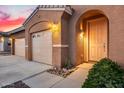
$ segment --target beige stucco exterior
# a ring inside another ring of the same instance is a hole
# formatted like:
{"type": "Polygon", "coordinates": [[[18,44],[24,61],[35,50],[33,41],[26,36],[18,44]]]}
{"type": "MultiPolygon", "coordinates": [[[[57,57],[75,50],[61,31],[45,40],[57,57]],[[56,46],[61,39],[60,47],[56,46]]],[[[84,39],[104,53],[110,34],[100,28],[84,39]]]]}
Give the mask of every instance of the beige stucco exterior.
{"type": "Polygon", "coordinates": [[[109,40],[108,38],[109,45],[108,43],[109,48],[108,50],[109,54],[108,52],[108,57],[113,60],[118,61],[116,62],[122,66],[124,66],[124,55],[123,57],[124,50],[123,43],[124,45],[124,40],[123,38],[124,34],[123,30],[124,30],[123,26],[124,22],[123,16],[124,18],[124,11],[123,13],[124,6],[102,6],[98,5],[100,6],[94,6],[96,5],[91,6],[87,5],[89,6],[72,6],[73,9],[74,7],[75,12],[72,16],[70,21],[69,22],[69,28],[70,34],[69,32],[70,37],[68,38],[70,38],[69,42],[70,40],[69,46],[70,44],[70,53],[69,51],[71,59],[74,64],[78,61],[77,60],[76,56],[78,52],[77,51],[78,48],[76,46],[76,41],[75,43],[76,37],[76,25],[79,18],[86,12],[92,10],[98,10],[102,12],[108,19],[109,24],[108,25],[109,31],[108,35],[109,33],[109,40]]]}
{"type": "MultiPolygon", "coordinates": [[[[24,24],[25,30],[25,32],[21,33],[18,35],[12,36],[15,37],[25,36],[26,40],[26,46],[25,44],[26,50],[26,59],[28,60],[32,60],[32,41],[31,37],[32,33],[41,32],[47,30],[52,31],[52,55],[52,62],[53,66],[59,67],[59,68],[63,66],[67,59],[69,58],[74,65],[75,66],[80,64],[84,62],[84,59],[81,58],[81,56],[84,56],[84,49],[83,42],[82,44],[79,40],[79,34],[78,29],[79,31],[79,25],[82,20],[91,17],[93,17],[99,14],[101,17],[101,15],[105,17],[107,19],[108,33],[108,42],[107,40],[108,46],[108,55],[106,56],[115,61],[123,67],[124,67],[124,54],[123,56],[124,50],[124,46],[123,48],[124,42],[124,26],[123,28],[124,20],[124,14],[123,9],[124,11],[124,6],[119,6],[108,5],[110,6],[100,5],[74,5],[76,6],[71,6],[72,10],[72,15],[68,13],[64,10],[62,10],[58,8],[54,8],[53,10],[49,8],[50,9],[47,8],[36,11],[31,17],[29,21],[24,24]],[[48,24],[52,22],[58,25],[58,27],[57,31],[53,31],[51,29],[48,24]]],[[[84,21],[84,25],[86,25],[84,21]]],[[[83,29],[86,30],[86,28],[83,29]]]]}
{"type": "Polygon", "coordinates": [[[47,30],[51,31],[51,29],[49,27],[49,23],[53,22],[58,25],[58,30],[56,31],[52,31],[52,47],[53,45],[52,50],[52,61],[53,65],[57,67],[61,67],[62,63],[67,60],[68,54],[68,47],[61,47],[64,45],[68,45],[68,38],[67,40],[68,34],[68,30],[66,29],[68,29],[67,25],[68,25],[69,14],[66,13],[62,10],[57,10],[59,11],[54,10],[50,11],[52,10],[40,10],[36,12],[36,13],[31,19],[25,26],[26,42],[26,57],[28,60],[32,60],[32,46],[31,48],[32,44],[31,37],[32,33],[39,32],[41,32],[47,30]]]}

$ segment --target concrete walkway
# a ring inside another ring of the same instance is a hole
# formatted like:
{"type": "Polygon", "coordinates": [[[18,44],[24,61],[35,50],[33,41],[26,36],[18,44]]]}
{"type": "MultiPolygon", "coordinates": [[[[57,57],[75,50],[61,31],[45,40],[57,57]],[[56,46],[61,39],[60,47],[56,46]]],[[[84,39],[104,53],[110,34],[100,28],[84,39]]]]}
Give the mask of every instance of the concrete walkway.
{"type": "Polygon", "coordinates": [[[41,74],[31,78],[23,81],[24,83],[31,87],[36,88],[80,88],[83,83],[85,80],[87,76],[89,70],[92,66],[94,64],[89,63],[85,63],[80,65],[79,65],[77,70],[70,75],[66,78],[61,78],[63,77],[58,76],[45,72],[41,74]]]}
{"type": "Polygon", "coordinates": [[[91,69],[93,65],[94,64],[89,63],[86,63],[82,64],[78,66],[79,68],[69,76],[58,83],[51,87],[56,88],[80,88],[81,86],[84,82],[87,77],[89,69],[91,69]]]}
{"type": "Polygon", "coordinates": [[[11,84],[20,80],[26,79],[32,76],[34,76],[40,73],[42,73],[48,69],[52,67],[51,66],[42,64],[41,63],[31,62],[30,62],[26,60],[22,57],[14,56],[0,56],[0,87],[11,84]]]}
{"type": "Polygon", "coordinates": [[[29,79],[23,81],[24,83],[30,87],[35,88],[50,88],[51,87],[60,81],[64,79],[64,78],[61,77],[53,74],[47,73],[49,72],[45,72],[29,79]]]}

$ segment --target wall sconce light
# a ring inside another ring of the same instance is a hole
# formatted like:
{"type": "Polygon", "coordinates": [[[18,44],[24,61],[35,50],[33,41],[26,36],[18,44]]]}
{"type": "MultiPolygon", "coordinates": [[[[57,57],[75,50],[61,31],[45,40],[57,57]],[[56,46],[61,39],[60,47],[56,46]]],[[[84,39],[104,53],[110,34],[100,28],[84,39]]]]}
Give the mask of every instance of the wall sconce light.
{"type": "Polygon", "coordinates": [[[84,35],[83,25],[81,21],[80,26],[80,38],[82,39],[84,35]]]}
{"type": "Polygon", "coordinates": [[[12,41],[12,38],[9,38],[9,41],[12,41]]]}
{"type": "Polygon", "coordinates": [[[80,35],[81,40],[82,39],[84,35],[84,32],[81,32],[80,35]]]}
{"type": "Polygon", "coordinates": [[[54,31],[58,31],[59,25],[52,22],[50,23],[49,24],[49,29],[54,32],[54,31]]]}
{"type": "Polygon", "coordinates": [[[80,26],[80,31],[84,30],[83,29],[83,25],[81,21],[80,26]]]}
{"type": "Polygon", "coordinates": [[[2,36],[1,41],[4,42],[4,37],[3,38],[2,36]]]}

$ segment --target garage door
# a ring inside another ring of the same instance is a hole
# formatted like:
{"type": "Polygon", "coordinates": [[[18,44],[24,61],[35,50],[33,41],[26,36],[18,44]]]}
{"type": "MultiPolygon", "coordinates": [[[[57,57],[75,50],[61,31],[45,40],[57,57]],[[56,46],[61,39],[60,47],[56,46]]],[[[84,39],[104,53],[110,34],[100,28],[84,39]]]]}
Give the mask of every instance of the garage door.
{"type": "Polygon", "coordinates": [[[25,39],[23,38],[21,39],[15,39],[15,55],[19,56],[23,56],[24,58],[25,54],[25,39]]]}
{"type": "Polygon", "coordinates": [[[39,62],[47,64],[51,64],[52,66],[52,33],[49,31],[42,31],[44,32],[40,32],[32,34],[32,56],[33,60],[39,62]]]}

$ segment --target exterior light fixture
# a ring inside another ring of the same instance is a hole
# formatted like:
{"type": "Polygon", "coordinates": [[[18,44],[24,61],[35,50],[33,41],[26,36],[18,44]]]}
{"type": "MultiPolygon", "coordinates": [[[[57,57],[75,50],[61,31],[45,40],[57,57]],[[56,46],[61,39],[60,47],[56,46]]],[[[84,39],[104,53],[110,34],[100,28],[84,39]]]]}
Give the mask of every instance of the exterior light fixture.
{"type": "Polygon", "coordinates": [[[84,34],[83,25],[81,21],[80,26],[80,38],[83,38],[84,34]]]}
{"type": "Polygon", "coordinates": [[[4,37],[3,38],[2,36],[1,41],[4,42],[4,37]]]}
{"type": "Polygon", "coordinates": [[[56,24],[52,24],[52,29],[53,31],[57,31],[58,29],[58,25],[56,24]]]}
{"type": "Polygon", "coordinates": [[[50,23],[49,24],[49,29],[54,32],[57,31],[58,31],[59,25],[52,22],[50,23]]]}
{"type": "Polygon", "coordinates": [[[84,32],[81,32],[80,34],[80,38],[83,38],[84,34],[84,32]]]}
{"type": "Polygon", "coordinates": [[[9,38],[10,41],[12,41],[12,38],[9,38]]]}
{"type": "Polygon", "coordinates": [[[83,25],[81,21],[80,26],[80,31],[83,31],[83,25]]]}

